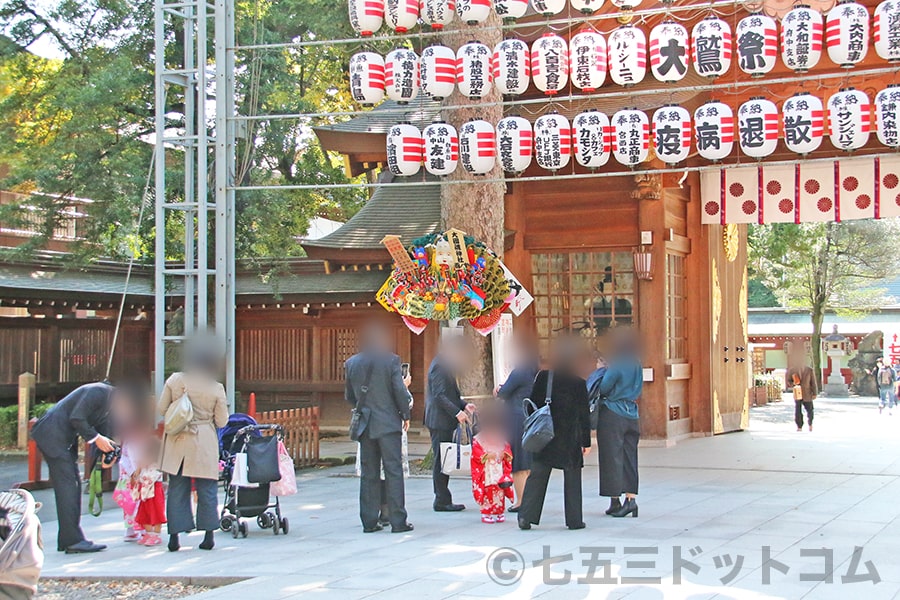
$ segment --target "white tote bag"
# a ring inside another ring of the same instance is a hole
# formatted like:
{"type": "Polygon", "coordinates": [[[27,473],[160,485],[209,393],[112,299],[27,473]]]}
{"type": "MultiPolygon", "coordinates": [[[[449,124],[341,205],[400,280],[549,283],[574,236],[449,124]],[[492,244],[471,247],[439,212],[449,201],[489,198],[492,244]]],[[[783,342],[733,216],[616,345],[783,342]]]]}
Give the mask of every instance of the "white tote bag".
{"type": "Polygon", "coordinates": [[[449,475],[453,473],[466,474],[471,474],[471,463],[472,447],[471,445],[472,433],[471,429],[467,424],[464,431],[461,425],[457,427],[454,441],[450,442],[441,442],[440,447],[440,453],[441,469],[443,473],[449,475]]]}
{"type": "Polygon", "coordinates": [[[241,452],[234,455],[234,462],[232,479],[231,484],[238,487],[250,487],[254,488],[259,486],[259,484],[249,482],[248,477],[248,458],[246,453],[241,452]]]}

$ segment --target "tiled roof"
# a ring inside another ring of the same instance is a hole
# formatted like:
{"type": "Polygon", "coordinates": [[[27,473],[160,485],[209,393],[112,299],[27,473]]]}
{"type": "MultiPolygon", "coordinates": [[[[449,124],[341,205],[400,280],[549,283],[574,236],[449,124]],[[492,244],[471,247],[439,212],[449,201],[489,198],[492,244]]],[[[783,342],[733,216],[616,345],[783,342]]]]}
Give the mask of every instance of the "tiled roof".
{"type": "Polygon", "coordinates": [[[441,107],[441,102],[426,98],[422,94],[404,106],[388,99],[365,114],[340,123],[315,127],[314,130],[323,130],[353,133],[375,133],[386,134],[389,128],[399,122],[407,121],[421,129],[428,125],[440,115],[441,107]]]}
{"type": "MultiPolygon", "coordinates": [[[[76,268],[66,269],[59,266],[18,264],[19,263],[0,263],[0,288],[39,291],[49,293],[81,293],[103,295],[120,295],[123,291],[126,275],[124,269],[112,269],[76,268]]],[[[153,280],[152,271],[138,268],[132,275],[129,287],[129,294],[136,296],[153,296],[153,280]]]]}

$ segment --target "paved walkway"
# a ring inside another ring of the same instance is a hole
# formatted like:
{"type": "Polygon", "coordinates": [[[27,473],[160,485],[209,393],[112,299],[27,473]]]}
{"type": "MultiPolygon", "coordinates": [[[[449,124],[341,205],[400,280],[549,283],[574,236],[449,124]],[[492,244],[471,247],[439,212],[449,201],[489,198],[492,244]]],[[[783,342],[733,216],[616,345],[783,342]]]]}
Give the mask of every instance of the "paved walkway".
{"type": "MultiPolygon", "coordinates": [[[[113,509],[98,518],[85,517],[85,527],[91,538],[112,546],[106,552],[84,558],[48,551],[44,576],[191,577],[247,578],[194,597],[198,599],[232,598],[236,594],[263,599],[310,598],[494,598],[501,597],[670,599],[735,598],[881,599],[900,598],[900,500],[900,415],[878,415],[874,400],[818,401],[815,432],[797,433],[792,423],[792,402],[752,409],[751,431],[682,442],[673,448],[641,449],[640,518],[612,519],[601,514],[606,505],[596,495],[596,468],[584,470],[586,531],[569,532],[563,526],[560,476],[555,473],[541,526],[525,533],[513,523],[481,525],[465,479],[452,481],[456,499],[470,505],[462,514],[431,513],[431,480],[414,477],[407,482],[407,506],[416,530],[409,534],[362,534],[357,517],[358,482],[349,466],[301,474],[300,493],[284,502],[283,509],[290,520],[291,534],[277,537],[251,524],[249,538],[236,540],[220,532],[214,552],[198,551],[199,534],[188,536],[179,554],[120,543],[121,523],[113,509]],[[539,564],[543,556],[562,557],[554,564],[539,564]],[[772,560],[763,568],[764,552],[772,560]]],[[[49,548],[54,547],[55,527],[50,521],[44,526],[49,548]]],[[[337,444],[322,451],[333,456],[348,451],[349,446],[337,444]]]]}

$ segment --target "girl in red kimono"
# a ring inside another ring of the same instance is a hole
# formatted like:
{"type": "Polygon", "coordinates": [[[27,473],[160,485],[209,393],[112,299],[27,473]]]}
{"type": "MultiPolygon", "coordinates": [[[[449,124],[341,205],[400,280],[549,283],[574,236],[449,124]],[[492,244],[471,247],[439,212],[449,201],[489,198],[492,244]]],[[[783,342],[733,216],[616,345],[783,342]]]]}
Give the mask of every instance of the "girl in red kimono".
{"type": "Polygon", "coordinates": [[[472,443],[471,470],[474,500],[480,505],[483,523],[504,523],[505,504],[506,498],[513,499],[512,478],[512,452],[506,438],[506,429],[501,412],[491,405],[478,412],[480,432],[474,436],[472,443]]]}

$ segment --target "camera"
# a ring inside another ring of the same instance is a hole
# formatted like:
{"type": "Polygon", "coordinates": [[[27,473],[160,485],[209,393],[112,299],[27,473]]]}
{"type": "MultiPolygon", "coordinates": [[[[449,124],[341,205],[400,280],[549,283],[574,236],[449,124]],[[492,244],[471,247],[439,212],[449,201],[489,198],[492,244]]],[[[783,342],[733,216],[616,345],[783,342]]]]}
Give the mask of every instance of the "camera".
{"type": "Polygon", "coordinates": [[[121,456],[122,450],[120,446],[114,445],[112,450],[108,452],[104,452],[102,455],[102,462],[105,467],[108,467],[115,463],[121,456]]]}

